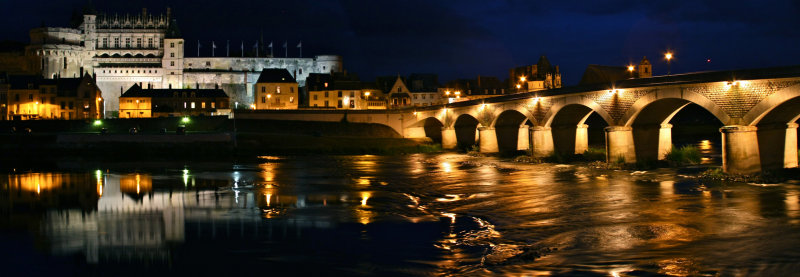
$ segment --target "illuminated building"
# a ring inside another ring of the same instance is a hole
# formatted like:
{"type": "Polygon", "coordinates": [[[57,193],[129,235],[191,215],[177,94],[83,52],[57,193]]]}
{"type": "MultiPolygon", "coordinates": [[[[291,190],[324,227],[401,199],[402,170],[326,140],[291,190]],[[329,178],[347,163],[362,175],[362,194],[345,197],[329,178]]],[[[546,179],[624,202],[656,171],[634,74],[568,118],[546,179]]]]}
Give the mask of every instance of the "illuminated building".
{"type": "Polygon", "coordinates": [[[230,114],[229,96],[221,89],[143,89],[137,84],[128,89],[119,99],[119,114],[120,118],[142,118],[157,117],[180,116],[203,116],[226,115],[230,114]]]}
{"type": "Polygon", "coordinates": [[[39,76],[0,76],[0,110],[3,114],[2,118],[6,120],[51,119],[96,119],[102,117],[104,100],[101,93],[92,76],[86,74],[81,78],[67,78],[45,79],[39,76]]]}
{"type": "Polygon", "coordinates": [[[386,109],[386,100],[381,91],[375,88],[374,84],[361,82],[356,74],[340,73],[327,74],[324,73],[320,74],[312,74],[307,78],[306,85],[308,92],[308,103],[310,108],[345,109],[386,109]]]}
{"type": "Polygon", "coordinates": [[[298,109],[299,93],[298,83],[288,70],[275,68],[262,69],[256,84],[256,91],[255,95],[256,99],[254,105],[257,110],[267,109],[298,109]]]}

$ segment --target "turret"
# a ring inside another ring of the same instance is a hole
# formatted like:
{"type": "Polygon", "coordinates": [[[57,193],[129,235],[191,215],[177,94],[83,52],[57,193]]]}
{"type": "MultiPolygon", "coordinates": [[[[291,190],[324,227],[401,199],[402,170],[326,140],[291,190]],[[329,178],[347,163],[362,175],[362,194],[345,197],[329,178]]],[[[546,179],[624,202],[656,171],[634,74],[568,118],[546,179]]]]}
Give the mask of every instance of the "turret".
{"type": "Polygon", "coordinates": [[[638,77],[641,78],[647,78],[652,77],[652,66],[649,61],[645,56],[640,62],[637,68],[638,77]]]}
{"type": "Polygon", "coordinates": [[[162,59],[162,65],[165,71],[163,87],[168,88],[181,88],[183,85],[183,75],[184,47],[184,41],[181,35],[175,19],[172,19],[165,33],[164,44],[164,56],[162,59]]]}

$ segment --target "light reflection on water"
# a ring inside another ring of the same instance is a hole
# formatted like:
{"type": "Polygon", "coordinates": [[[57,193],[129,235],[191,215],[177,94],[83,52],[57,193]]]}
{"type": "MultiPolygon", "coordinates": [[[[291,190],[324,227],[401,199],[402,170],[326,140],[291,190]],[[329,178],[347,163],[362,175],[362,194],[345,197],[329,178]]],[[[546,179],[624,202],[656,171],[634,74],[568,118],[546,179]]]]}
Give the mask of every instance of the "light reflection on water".
{"type": "MultiPolygon", "coordinates": [[[[800,251],[795,247],[800,241],[800,192],[795,184],[761,186],[733,183],[707,183],[679,177],[673,169],[640,172],[599,170],[586,165],[516,164],[493,158],[477,158],[454,154],[388,156],[271,157],[259,163],[197,167],[178,165],[168,169],[135,171],[91,169],[75,173],[43,172],[7,173],[0,200],[6,218],[0,226],[0,239],[9,240],[13,230],[23,230],[39,238],[21,253],[48,253],[49,263],[74,264],[73,256],[81,256],[79,265],[66,267],[77,273],[97,272],[106,275],[124,275],[152,271],[192,274],[245,272],[266,267],[277,273],[350,275],[505,274],[607,275],[618,276],[650,274],[681,275],[788,275],[799,270],[800,251]],[[238,263],[237,269],[223,269],[211,266],[226,263],[238,263]]],[[[700,142],[701,151],[714,150],[713,142],[700,142]]]]}

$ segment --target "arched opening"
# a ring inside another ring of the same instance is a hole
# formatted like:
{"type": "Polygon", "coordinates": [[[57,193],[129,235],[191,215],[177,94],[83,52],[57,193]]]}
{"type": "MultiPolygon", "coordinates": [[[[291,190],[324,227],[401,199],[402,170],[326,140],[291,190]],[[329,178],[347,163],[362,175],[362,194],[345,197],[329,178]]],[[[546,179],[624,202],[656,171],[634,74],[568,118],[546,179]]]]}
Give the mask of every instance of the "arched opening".
{"type": "Polygon", "coordinates": [[[145,57],[141,54],[136,54],[135,57],[138,58],[142,58],[145,57]]]}
{"type": "Polygon", "coordinates": [[[467,114],[461,114],[456,120],[454,124],[455,134],[456,132],[457,147],[460,149],[469,149],[476,144],[477,126],[479,125],[479,121],[471,115],[467,114]]]}
{"type": "Polygon", "coordinates": [[[721,121],[704,108],[687,100],[678,98],[665,98],[654,101],[643,108],[633,120],[631,124],[637,161],[643,162],[663,160],[674,146],[696,146],[701,153],[701,162],[706,163],[718,162],[720,157],[720,137],[719,129],[722,125],[721,121]]]}
{"type": "Polygon", "coordinates": [[[444,125],[437,119],[433,117],[430,117],[424,120],[424,126],[425,136],[432,139],[435,143],[442,143],[442,129],[444,125]]]}
{"type": "Polygon", "coordinates": [[[117,53],[116,53],[111,56],[114,58],[120,58],[121,56],[117,53]]]}
{"type": "Polygon", "coordinates": [[[605,148],[605,137],[603,129],[608,126],[607,122],[590,108],[586,106],[578,104],[571,104],[563,107],[559,110],[553,118],[550,124],[553,140],[554,151],[558,154],[564,156],[570,156],[576,154],[582,154],[589,150],[590,144],[594,147],[605,148]]]}
{"type": "Polygon", "coordinates": [[[150,58],[154,58],[156,56],[152,54],[148,54],[144,57],[150,58]]]}
{"type": "Polygon", "coordinates": [[[525,147],[521,149],[519,144],[520,140],[520,134],[522,125],[527,121],[527,117],[518,111],[514,110],[508,110],[502,112],[497,118],[495,124],[495,129],[499,151],[503,154],[507,154],[516,153],[518,150],[527,150],[527,127],[524,133],[525,137],[523,142],[525,147]]]}
{"type": "Polygon", "coordinates": [[[798,167],[798,157],[797,124],[800,119],[800,97],[794,97],[780,104],[765,114],[756,124],[757,130],[758,146],[761,166],[763,170],[772,170],[784,168],[798,167]]]}
{"type": "Polygon", "coordinates": [[[102,58],[109,58],[110,57],[109,54],[105,53],[99,56],[102,58]]]}
{"type": "Polygon", "coordinates": [[[126,53],[123,57],[127,58],[131,58],[133,56],[129,53],[126,53]]]}

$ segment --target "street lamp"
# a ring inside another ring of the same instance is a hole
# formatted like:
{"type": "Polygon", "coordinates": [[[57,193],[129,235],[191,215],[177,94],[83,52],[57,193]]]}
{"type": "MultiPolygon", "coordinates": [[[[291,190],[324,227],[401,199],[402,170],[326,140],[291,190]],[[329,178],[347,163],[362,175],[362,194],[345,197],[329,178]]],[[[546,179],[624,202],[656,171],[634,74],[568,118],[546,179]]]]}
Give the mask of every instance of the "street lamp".
{"type": "Polygon", "coordinates": [[[631,76],[631,78],[633,78],[634,72],[635,67],[632,65],[628,65],[627,69],[629,73],[631,76]]]}
{"type": "Polygon", "coordinates": [[[668,66],[668,75],[672,74],[671,73],[671,60],[673,57],[673,53],[671,52],[667,52],[665,55],[665,59],[667,60],[668,66]]]}
{"type": "Polygon", "coordinates": [[[271,108],[271,94],[267,94],[267,101],[268,107],[267,107],[268,109],[271,108]]]}

